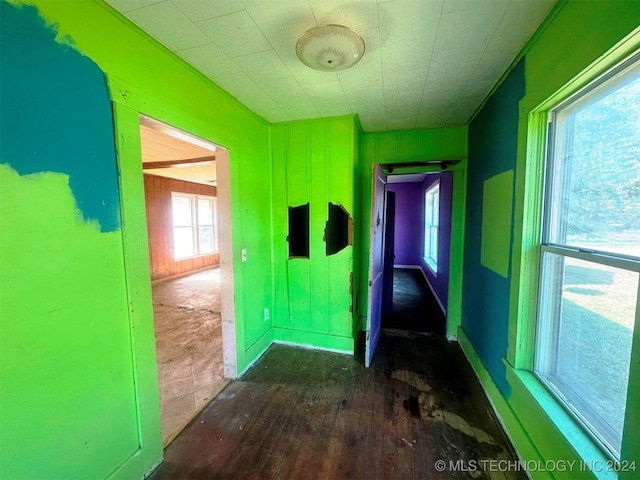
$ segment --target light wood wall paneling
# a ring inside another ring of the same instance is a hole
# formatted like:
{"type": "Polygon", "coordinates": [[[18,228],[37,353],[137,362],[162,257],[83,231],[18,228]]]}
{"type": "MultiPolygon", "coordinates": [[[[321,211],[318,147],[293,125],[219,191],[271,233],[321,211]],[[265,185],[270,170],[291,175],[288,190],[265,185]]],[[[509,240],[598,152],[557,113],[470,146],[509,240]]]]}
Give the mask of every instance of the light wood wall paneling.
{"type": "Polygon", "coordinates": [[[151,270],[151,278],[154,280],[180,274],[210,266],[219,266],[219,254],[217,253],[175,261],[173,257],[172,232],[171,192],[178,192],[217,197],[217,187],[199,184],[145,174],[144,181],[151,270]]]}

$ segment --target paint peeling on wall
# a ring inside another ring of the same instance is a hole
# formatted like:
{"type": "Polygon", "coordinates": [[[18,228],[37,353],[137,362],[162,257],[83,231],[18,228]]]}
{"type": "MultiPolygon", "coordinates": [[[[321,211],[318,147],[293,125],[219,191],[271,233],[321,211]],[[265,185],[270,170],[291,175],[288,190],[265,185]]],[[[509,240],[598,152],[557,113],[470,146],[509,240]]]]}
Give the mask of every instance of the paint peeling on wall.
{"type": "Polygon", "coordinates": [[[0,162],[11,165],[21,176],[39,172],[58,172],[67,174],[76,203],[85,221],[98,221],[102,232],[109,232],[120,228],[119,201],[113,119],[107,87],[103,73],[93,62],[70,47],[70,40],[65,37],[58,38],[53,25],[47,25],[35,7],[11,5],[0,1],[0,54],[3,63],[0,114],[3,120],[0,129],[0,162]]]}

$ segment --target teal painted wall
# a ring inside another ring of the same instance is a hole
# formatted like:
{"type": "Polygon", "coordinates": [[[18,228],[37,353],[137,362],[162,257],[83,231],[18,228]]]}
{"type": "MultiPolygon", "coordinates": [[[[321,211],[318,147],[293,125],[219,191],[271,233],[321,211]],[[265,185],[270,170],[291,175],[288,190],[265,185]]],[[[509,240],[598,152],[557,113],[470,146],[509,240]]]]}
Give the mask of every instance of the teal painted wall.
{"type": "MultiPolygon", "coordinates": [[[[492,248],[494,255],[507,261],[511,255],[510,243],[513,217],[504,219],[492,211],[483,211],[483,196],[489,179],[506,171],[515,171],[517,156],[518,126],[519,117],[518,102],[524,95],[524,62],[520,61],[469,126],[469,150],[467,196],[467,213],[464,260],[463,295],[463,316],[462,327],[483,362],[502,391],[508,394],[509,386],[505,378],[505,366],[502,361],[507,351],[510,283],[510,271],[506,277],[481,264],[481,248],[492,248]],[[496,244],[488,246],[483,244],[483,225],[507,240],[507,249],[500,249],[496,244]]],[[[512,182],[504,192],[507,202],[512,202],[514,186],[512,182]]]]}
{"type": "MultiPolygon", "coordinates": [[[[537,220],[531,216],[531,202],[536,202],[536,194],[532,193],[525,197],[526,186],[536,182],[529,164],[533,155],[544,155],[544,134],[539,135],[536,129],[545,129],[545,122],[529,116],[531,112],[559,92],[569,81],[585,81],[599,69],[603,69],[605,55],[614,47],[619,48],[608,63],[640,47],[640,9],[637,2],[613,1],[591,2],[569,1],[559,3],[526,48],[523,60],[512,70],[470,125],[469,138],[469,184],[464,279],[465,302],[460,342],[523,460],[564,462],[597,461],[606,462],[607,458],[571,419],[529,372],[531,357],[531,327],[535,319],[535,286],[528,291],[527,283],[535,283],[537,263],[527,260],[537,256],[535,245],[539,241],[528,233],[537,220]],[[491,187],[497,175],[513,170],[514,181],[504,182],[500,192],[490,192],[489,198],[507,201],[510,208],[495,212],[510,220],[497,225],[481,222],[482,209],[476,203],[487,198],[483,189],[491,187]],[[486,251],[482,241],[492,237],[488,228],[497,228],[511,238],[510,248],[502,246],[499,252],[486,251]],[[481,309],[474,302],[476,287],[486,288],[481,309]],[[507,269],[496,268],[505,260],[507,269]]],[[[622,452],[622,460],[640,462],[640,443],[638,426],[640,421],[640,338],[637,317],[622,452]]],[[[562,471],[539,470],[530,473],[534,479],[638,478],[638,470],[616,473],[604,469],[596,474],[575,468],[562,471]]]]}
{"type": "Polygon", "coordinates": [[[1,478],[105,478],[139,451],[136,394],[122,249],[121,221],[112,112],[105,77],[93,61],[55,40],[55,32],[46,26],[34,7],[18,8],[3,2],[0,6],[2,59],[0,181],[2,188],[0,208],[0,279],[1,327],[0,344],[0,412],[1,478]]]}
{"type": "Polygon", "coordinates": [[[272,304],[271,195],[268,187],[271,168],[269,125],[101,1],[67,2],[35,1],[35,7],[2,2],[2,131],[0,212],[2,225],[0,246],[1,280],[0,441],[2,445],[1,478],[140,478],[162,459],[162,454],[138,117],[141,112],[228,148],[230,163],[237,361],[240,373],[272,342],[271,322],[263,321],[263,309],[272,304]],[[33,136],[26,144],[9,140],[23,140],[25,132],[33,136]],[[243,247],[248,250],[248,261],[240,262],[243,247]],[[5,85],[20,86],[23,93],[10,90],[5,85]]]}

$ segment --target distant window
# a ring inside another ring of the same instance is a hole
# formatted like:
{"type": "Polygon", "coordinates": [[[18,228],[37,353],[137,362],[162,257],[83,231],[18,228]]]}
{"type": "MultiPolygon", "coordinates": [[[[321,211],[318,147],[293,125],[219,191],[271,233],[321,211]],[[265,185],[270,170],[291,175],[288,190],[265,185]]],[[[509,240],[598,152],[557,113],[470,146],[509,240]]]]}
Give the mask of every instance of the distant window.
{"type": "Polygon", "coordinates": [[[201,255],[209,254],[217,251],[216,226],[216,199],[212,197],[201,196],[182,193],[172,193],[173,241],[173,255],[175,260],[201,255]]]}
{"type": "Polygon", "coordinates": [[[425,214],[424,237],[424,252],[423,257],[428,266],[435,272],[437,272],[438,260],[438,242],[439,220],[439,213],[440,181],[438,181],[425,191],[425,214]]]}
{"type": "Polygon", "coordinates": [[[545,200],[541,246],[541,270],[534,372],[585,430],[614,458],[619,459],[627,396],[634,322],[638,306],[638,281],[640,265],[640,63],[636,58],[635,63],[624,65],[602,77],[584,90],[549,112],[549,143],[545,180],[545,200]]]}

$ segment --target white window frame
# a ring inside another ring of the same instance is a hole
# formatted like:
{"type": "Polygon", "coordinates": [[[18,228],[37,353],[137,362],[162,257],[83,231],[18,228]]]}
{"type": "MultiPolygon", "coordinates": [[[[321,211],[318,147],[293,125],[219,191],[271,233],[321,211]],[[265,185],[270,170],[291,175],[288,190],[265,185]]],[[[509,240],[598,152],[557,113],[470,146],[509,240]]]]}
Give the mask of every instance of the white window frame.
{"type": "Polygon", "coordinates": [[[423,254],[423,258],[428,267],[436,274],[438,270],[438,243],[439,231],[440,209],[440,179],[439,179],[425,190],[424,199],[424,231],[423,254]],[[431,241],[435,234],[435,249],[431,241]]]}
{"type": "MultiPolygon", "coordinates": [[[[192,229],[193,255],[176,257],[175,248],[173,248],[173,256],[174,261],[180,261],[192,258],[210,255],[218,253],[217,211],[217,197],[211,196],[179,192],[171,192],[171,208],[173,209],[173,199],[176,197],[183,197],[192,199],[192,208],[191,212],[192,216],[192,229]],[[202,199],[212,201],[212,211],[213,219],[212,223],[213,237],[213,246],[212,251],[200,252],[199,235],[200,224],[198,216],[198,201],[202,199]]],[[[173,211],[172,212],[172,222],[171,227],[172,245],[175,246],[174,235],[175,228],[181,228],[173,225],[173,211]]]]}
{"type": "MultiPolygon", "coordinates": [[[[539,264],[540,268],[538,292],[538,314],[536,329],[535,357],[533,372],[539,380],[578,424],[600,447],[610,457],[618,462],[621,453],[606,440],[600,430],[585,418],[584,409],[589,407],[583,407],[583,412],[542,372],[557,353],[557,335],[553,329],[557,329],[559,310],[551,299],[558,288],[562,288],[562,282],[545,271],[544,259],[547,254],[552,254],[561,258],[576,259],[598,265],[603,265],[640,273],[640,258],[609,251],[598,251],[569,244],[566,240],[560,243],[556,237],[552,243],[551,232],[554,228],[560,203],[554,197],[553,175],[559,175],[559,169],[567,168],[561,163],[564,159],[556,159],[556,146],[565,141],[559,132],[558,123],[558,112],[577,103],[596,88],[603,87],[603,92],[612,91],[619,80],[613,78],[633,65],[637,68],[640,57],[639,53],[600,77],[585,88],[558,105],[549,112],[547,155],[545,178],[545,184],[539,264]]],[[[636,311],[638,308],[638,297],[636,296],[636,311]]]]}

